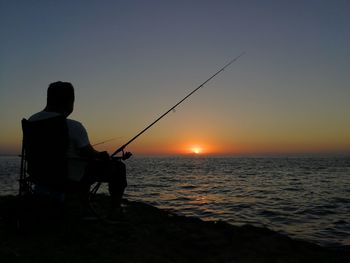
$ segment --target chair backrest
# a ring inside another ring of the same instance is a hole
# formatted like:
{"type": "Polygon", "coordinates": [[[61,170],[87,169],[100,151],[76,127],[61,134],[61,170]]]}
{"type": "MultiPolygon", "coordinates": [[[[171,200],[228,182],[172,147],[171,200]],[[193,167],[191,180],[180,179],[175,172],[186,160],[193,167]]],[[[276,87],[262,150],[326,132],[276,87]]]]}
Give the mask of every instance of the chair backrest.
{"type": "Polygon", "coordinates": [[[30,175],[31,181],[35,184],[44,186],[57,191],[63,190],[68,176],[67,154],[68,142],[68,131],[66,119],[62,116],[58,116],[56,117],[35,121],[22,120],[24,159],[26,163],[26,173],[30,175]]]}

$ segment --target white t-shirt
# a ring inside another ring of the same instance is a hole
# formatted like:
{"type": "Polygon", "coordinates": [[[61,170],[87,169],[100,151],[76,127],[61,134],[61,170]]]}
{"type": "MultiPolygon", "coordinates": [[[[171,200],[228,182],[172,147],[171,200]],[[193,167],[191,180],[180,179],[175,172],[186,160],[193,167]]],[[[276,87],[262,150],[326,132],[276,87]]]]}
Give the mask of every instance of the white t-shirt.
{"type": "MultiPolygon", "coordinates": [[[[71,119],[66,119],[67,123],[69,141],[67,153],[68,161],[68,167],[69,175],[68,175],[70,179],[79,181],[82,177],[84,173],[87,162],[80,158],[79,151],[82,148],[90,144],[87,132],[83,125],[79,122],[71,119]]],[[[31,116],[28,120],[31,121],[37,121],[55,117],[60,115],[58,114],[60,113],[52,112],[41,111],[31,116]]]]}

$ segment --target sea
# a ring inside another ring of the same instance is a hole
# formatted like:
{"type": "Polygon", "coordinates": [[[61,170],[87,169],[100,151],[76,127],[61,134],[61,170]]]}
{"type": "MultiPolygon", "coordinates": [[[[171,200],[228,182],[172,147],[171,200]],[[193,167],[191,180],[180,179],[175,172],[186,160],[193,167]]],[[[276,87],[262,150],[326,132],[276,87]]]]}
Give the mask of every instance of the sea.
{"type": "MultiPolygon", "coordinates": [[[[350,157],[314,157],[310,156],[302,157],[213,157],[189,156],[187,157],[133,157],[125,162],[127,166],[128,185],[125,196],[128,200],[144,202],[177,214],[215,221],[224,221],[234,225],[243,225],[248,224],[268,228],[290,236],[297,239],[302,239],[325,246],[350,245],[350,157]]],[[[17,195],[20,164],[20,158],[15,156],[0,156],[0,195],[17,195]]]]}

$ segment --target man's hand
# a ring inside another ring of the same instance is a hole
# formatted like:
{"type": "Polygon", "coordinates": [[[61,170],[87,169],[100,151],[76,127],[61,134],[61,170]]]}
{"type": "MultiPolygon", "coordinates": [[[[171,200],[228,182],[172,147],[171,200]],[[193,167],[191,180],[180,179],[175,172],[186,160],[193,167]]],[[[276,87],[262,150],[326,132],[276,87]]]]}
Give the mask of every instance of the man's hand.
{"type": "Polygon", "coordinates": [[[132,155],[132,153],[130,152],[123,152],[122,159],[122,160],[126,160],[129,159],[132,155]]]}

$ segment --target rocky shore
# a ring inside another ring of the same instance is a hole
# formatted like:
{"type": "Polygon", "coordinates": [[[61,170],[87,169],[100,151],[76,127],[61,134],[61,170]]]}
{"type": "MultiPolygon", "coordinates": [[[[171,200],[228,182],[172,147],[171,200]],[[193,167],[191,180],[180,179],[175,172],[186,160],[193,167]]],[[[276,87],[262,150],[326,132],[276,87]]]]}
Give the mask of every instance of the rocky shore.
{"type": "Polygon", "coordinates": [[[73,217],[69,217],[29,226],[24,230],[19,232],[12,229],[6,220],[8,211],[15,197],[11,196],[1,196],[0,201],[1,211],[0,218],[0,261],[4,263],[17,262],[23,263],[28,262],[55,262],[59,263],[70,262],[98,263],[111,262],[179,262],[183,263],[188,262],[290,262],[350,262],[350,248],[346,247],[330,248],[323,247],[307,242],[293,239],[268,229],[246,225],[241,227],[222,222],[205,222],[197,218],[178,216],[143,203],[137,202],[126,202],[124,218],[121,222],[109,223],[98,221],[84,221],[73,217]]]}

